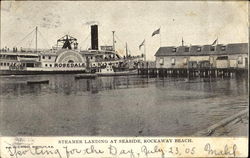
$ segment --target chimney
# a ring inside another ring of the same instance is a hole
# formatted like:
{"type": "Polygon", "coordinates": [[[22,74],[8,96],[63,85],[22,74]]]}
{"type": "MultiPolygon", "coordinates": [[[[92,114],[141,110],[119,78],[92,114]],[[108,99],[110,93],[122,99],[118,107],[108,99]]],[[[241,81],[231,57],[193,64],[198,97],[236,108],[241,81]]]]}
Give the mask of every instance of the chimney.
{"type": "Polygon", "coordinates": [[[92,25],[91,28],[91,49],[94,50],[98,50],[98,25],[92,25]]]}

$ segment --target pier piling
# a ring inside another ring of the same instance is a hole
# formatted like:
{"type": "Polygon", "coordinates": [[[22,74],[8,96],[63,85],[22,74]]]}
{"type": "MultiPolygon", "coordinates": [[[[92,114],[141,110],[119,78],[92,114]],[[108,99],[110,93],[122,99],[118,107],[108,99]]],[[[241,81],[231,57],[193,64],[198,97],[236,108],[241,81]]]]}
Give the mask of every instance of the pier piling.
{"type": "Polygon", "coordinates": [[[139,68],[138,71],[138,75],[147,75],[157,77],[203,77],[201,78],[213,77],[217,78],[218,77],[224,78],[225,77],[229,77],[240,76],[247,73],[247,70],[239,69],[234,69],[226,68],[222,69],[216,68],[202,68],[196,69],[192,68],[186,69],[188,68],[139,68]]]}

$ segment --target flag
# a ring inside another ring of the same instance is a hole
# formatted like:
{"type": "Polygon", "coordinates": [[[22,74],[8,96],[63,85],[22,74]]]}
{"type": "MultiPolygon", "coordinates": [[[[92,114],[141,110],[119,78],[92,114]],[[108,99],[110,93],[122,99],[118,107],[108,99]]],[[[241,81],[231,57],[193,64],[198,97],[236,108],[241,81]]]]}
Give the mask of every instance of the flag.
{"type": "Polygon", "coordinates": [[[217,43],[218,38],[211,44],[214,45],[217,43]]]}
{"type": "Polygon", "coordinates": [[[144,41],[139,45],[139,49],[142,49],[140,48],[144,45],[145,41],[145,38],[144,41]]]}
{"type": "Polygon", "coordinates": [[[156,30],[152,33],[152,37],[157,34],[160,34],[160,28],[156,30]]]}

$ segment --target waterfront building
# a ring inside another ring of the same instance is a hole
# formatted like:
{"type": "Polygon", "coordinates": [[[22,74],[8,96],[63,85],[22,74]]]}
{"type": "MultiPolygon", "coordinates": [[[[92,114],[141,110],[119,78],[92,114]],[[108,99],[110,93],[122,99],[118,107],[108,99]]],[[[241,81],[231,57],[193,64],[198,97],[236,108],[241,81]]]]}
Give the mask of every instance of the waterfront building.
{"type": "Polygon", "coordinates": [[[195,68],[193,69],[200,68],[216,68],[220,69],[227,68],[231,68],[248,69],[248,43],[234,43],[230,44],[222,45],[224,44],[212,45],[204,45],[182,46],[176,47],[174,46],[160,47],[157,51],[155,55],[156,59],[156,68],[167,68],[165,69],[172,68],[180,69],[195,68]]]}

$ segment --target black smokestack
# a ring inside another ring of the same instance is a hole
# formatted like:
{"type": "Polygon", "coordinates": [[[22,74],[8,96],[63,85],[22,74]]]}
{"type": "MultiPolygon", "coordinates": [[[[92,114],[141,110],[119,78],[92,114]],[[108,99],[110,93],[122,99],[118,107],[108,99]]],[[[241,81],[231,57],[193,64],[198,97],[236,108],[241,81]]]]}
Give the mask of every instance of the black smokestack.
{"type": "Polygon", "coordinates": [[[92,25],[91,28],[91,49],[94,50],[98,50],[98,25],[92,25]]]}

